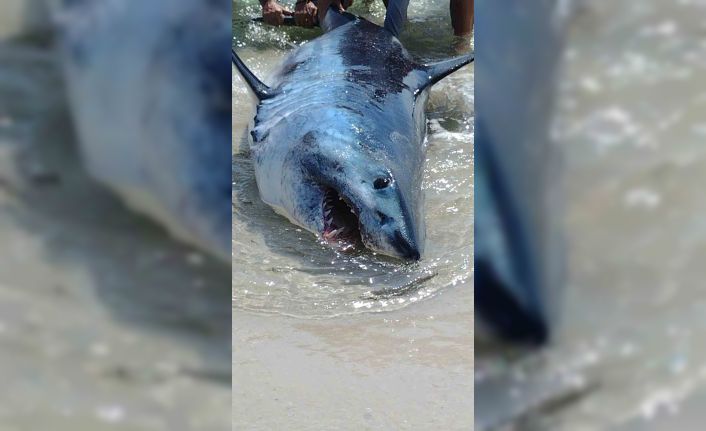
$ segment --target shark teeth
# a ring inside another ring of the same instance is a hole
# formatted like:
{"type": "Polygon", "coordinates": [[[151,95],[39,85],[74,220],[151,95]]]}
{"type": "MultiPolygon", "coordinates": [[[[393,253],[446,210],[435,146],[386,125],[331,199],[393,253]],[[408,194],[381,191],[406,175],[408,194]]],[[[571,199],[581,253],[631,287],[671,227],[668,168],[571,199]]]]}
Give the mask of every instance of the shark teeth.
{"type": "Polygon", "coordinates": [[[324,239],[329,240],[338,240],[339,235],[340,235],[348,230],[347,229],[343,227],[332,231],[325,232],[323,235],[324,239]]]}
{"type": "Polygon", "coordinates": [[[355,243],[358,234],[358,221],[355,210],[351,207],[343,196],[339,195],[337,191],[333,189],[327,189],[324,194],[322,202],[323,230],[322,234],[323,239],[328,242],[334,242],[341,245],[348,245],[350,249],[355,243]],[[351,217],[346,209],[350,210],[351,217]]]}

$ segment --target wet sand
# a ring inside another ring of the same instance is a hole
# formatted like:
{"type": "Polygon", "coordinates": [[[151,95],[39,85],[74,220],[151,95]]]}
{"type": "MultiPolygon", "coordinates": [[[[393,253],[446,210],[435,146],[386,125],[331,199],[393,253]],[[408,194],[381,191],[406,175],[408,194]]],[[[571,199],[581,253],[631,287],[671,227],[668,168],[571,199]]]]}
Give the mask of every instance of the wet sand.
{"type": "Polygon", "coordinates": [[[472,291],[468,285],[446,291],[435,298],[398,311],[318,320],[306,320],[282,316],[262,315],[236,310],[233,315],[233,425],[235,430],[269,430],[282,429],[311,430],[331,429],[352,430],[470,430],[473,422],[473,338],[472,291]]]}

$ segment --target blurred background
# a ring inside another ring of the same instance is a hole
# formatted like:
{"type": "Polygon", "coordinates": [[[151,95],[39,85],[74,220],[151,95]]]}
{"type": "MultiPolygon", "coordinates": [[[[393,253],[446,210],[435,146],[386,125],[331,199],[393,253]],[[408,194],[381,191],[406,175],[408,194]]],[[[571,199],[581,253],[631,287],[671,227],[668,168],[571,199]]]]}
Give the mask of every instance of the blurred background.
{"type": "MultiPolygon", "coordinates": [[[[73,107],[67,100],[66,80],[48,7],[41,1],[4,0],[0,5],[0,353],[0,381],[4,382],[0,403],[0,430],[230,430],[231,396],[229,266],[173,239],[161,225],[128,209],[122,200],[88,174],[79,152],[73,107]]],[[[118,78],[126,66],[117,62],[108,65],[118,78]]],[[[108,127],[105,134],[117,133],[108,127]]],[[[227,26],[229,14],[222,16],[227,26]]],[[[224,48],[223,64],[228,58],[224,48]]]]}
{"type": "MultiPolygon", "coordinates": [[[[551,133],[563,157],[562,176],[554,178],[565,190],[565,234],[568,245],[568,279],[554,339],[546,348],[531,351],[486,343],[476,345],[476,429],[525,430],[700,430],[706,417],[706,344],[706,286],[703,281],[706,258],[706,203],[702,189],[706,150],[706,2],[700,0],[620,2],[596,0],[555,2],[555,10],[565,26],[560,74],[556,82],[556,113],[551,133]]],[[[540,53],[545,45],[541,41],[526,48],[540,53]]],[[[476,17],[479,27],[485,17],[477,10],[476,17]]],[[[531,65],[528,74],[539,69],[531,65]]],[[[479,68],[483,57],[476,56],[479,68]]],[[[476,86],[484,85],[480,76],[476,86]]]]}

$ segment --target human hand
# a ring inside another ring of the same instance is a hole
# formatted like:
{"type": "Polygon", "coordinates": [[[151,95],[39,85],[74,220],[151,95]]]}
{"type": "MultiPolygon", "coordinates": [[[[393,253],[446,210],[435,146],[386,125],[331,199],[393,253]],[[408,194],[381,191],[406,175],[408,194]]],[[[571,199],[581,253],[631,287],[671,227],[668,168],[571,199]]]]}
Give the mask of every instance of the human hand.
{"type": "Polygon", "coordinates": [[[266,24],[278,26],[283,24],[285,16],[291,16],[293,13],[281,5],[275,0],[268,0],[262,4],[262,12],[263,20],[266,24]]]}
{"type": "Polygon", "coordinates": [[[296,25],[306,27],[313,27],[316,22],[317,18],[317,8],[312,1],[308,0],[298,0],[295,7],[294,16],[295,21],[296,25]]]}

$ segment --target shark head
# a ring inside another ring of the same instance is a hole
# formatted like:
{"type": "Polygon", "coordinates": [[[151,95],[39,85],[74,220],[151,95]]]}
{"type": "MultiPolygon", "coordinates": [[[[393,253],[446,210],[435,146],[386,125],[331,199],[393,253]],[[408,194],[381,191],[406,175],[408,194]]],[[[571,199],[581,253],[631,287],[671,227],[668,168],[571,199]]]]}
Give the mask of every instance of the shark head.
{"type": "Polygon", "coordinates": [[[323,133],[307,132],[302,139],[300,150],[285,163],[284,183],[290,188],[287,215],[297,224],[315,233],[325,242],[344,250],[361,245],[375,252],[404,260],[419,260],[423,252],[424,232],[421,193],[421,173],[401,172],[393,162],[388,161],[380,155],[361,146],[359,151],[346,151],[334,143],[330,136],[323,133]]]}

